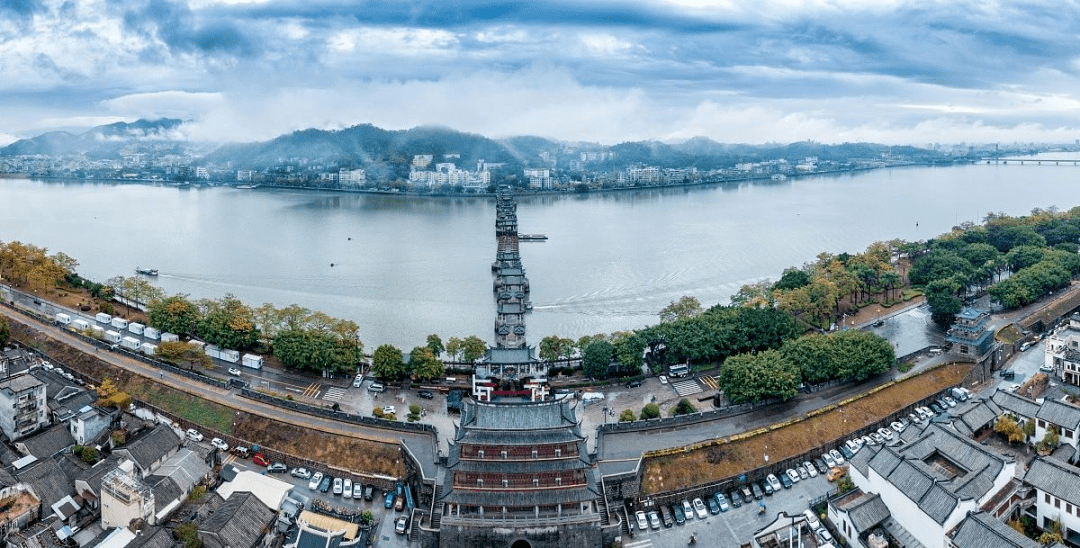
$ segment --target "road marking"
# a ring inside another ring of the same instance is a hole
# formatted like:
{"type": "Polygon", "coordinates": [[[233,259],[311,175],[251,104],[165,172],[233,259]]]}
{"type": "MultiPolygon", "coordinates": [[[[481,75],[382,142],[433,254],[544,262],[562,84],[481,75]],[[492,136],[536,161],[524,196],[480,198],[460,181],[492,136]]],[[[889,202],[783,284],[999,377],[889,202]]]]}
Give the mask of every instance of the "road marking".
{"type": "Polygon", "coordinates": [[[704,376],[699,379],[711,389],[718,389],[718,384],[714,376],[704,376]]]}
{"type": "Polygon", "coordinates": [[[682,397],[702,392],[704,390],[699,383],[694,379],[685,380],[673,383],[671,384],[679,396],[682,397]]]}
{"type": "Polygon", "coordinates": [[[225,457],[222,463],[223,465],[232,463],[233,462],[237,459],[236,455],[230,454],[225,457]]]}
{"type": "MultiPolygon", "coordinates": [[[[652,546],[653,541],[651,538],[639,541],[623,544],[623,548],[644,548],[652,546]]],[[[644,534],[648,531],[640,531],[636,534],[644,534]]]]}
{"type": "Polygon", "coordinates": [[[302,396],[311,398],[315,398],[318,396],[321,386],[317,383],[312,383],[303,390],[302,396]]]}
{"type": "Polygon", "coordinates": [[[332,387],[327,390],[323,396],[323,399],[328,400],[341,400],[345,396],[346,392],[344,389],[336,387],[332,387]]]}

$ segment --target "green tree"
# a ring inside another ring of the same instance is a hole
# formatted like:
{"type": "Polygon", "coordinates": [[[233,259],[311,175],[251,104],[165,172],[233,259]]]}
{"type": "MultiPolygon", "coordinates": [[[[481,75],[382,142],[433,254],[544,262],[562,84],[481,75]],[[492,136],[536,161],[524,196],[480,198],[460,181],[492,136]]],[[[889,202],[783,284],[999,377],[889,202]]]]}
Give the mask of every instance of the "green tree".
{"type": "Polygon", "coordinates": [[[799,370],[784,360],[780,352],[772,350],[754,354],[742,354],[730,357],[725,362],[718,377],[718,383],[730,402],[737,404],[747,402],[754,402],[773,398],[785,400],[795,397],[800,380],[799,370]]]}
{"type": "Polygon", "coordinates": [[[363,524],[367,525],[373,523],[374,519],[374,516],[371,510],[365,510],[361,512],[361,520],[363,524]]]}
{"type": "Polygon", "coordinates": [[[654,403],[649,403],[644,406],[640,415],[642,420],[657,418],[661,416],[660,410],[658,405],[654,403]]]}
{"type": "Polygon", "coordinates": [[[671,409],[671,414],[672,416],[688,414],[694,413],[698,410],[686,399],[682,398],[675,407],[671,409]]]}
{"type": "Polygon", "coordinates": [[[202,543],[198,536],[198,531],[196,522],[188,521],[177,526],[174,530],[178,538],[183,544],[185,548],[202,548],[202,543]]]}
{"type": "Polygon", "coordinates": [[[631,409],[626,409],[621,412],[619,420],[621,422],[632,422],[636,420],[636,416],[631,409]]]}
{"type": "Polygon", "coordinates": [[[962,303],[957,294],[962,286],[952,278],[932,279],[926,286],[926,296],[933,320],[940,325],[946,327],[952,324],[956,314],[961,311],[962,303]]]}
{"type": "Polygon", "coordinates": [[[259,339],[259,331],[256,329],[254,311],[234,296],[229,293],[219,300],[206,300],[200,301],[201,311],[201,318],[196,327],[197,334],[207,342],[223,348],[241,350],[251,347],[259,339]]]}
{"type": "Polygon", "coordinates": [[[417,346],[410,353],[410,359],[409,366],[414,376],[421,380],[428,380],[445,376],[445,367],[442,361],[437,358],[429,347],[417,346]]]}
{"type": "Polygon", "coordinates": [[[405,373],[405,366],[401,350],[390,344],[382,344],[374,351],[372,359],[372,371],[377,377],[385,379],[390,379],[399,377],[405,373]]]}
{"type": "Polygon", "coordinates": [[[609,342],[605,340],[597,340],[589,343],[585,348],[583,355],[583,368],[585,375],[595,378],[603,378],[607,376],[609,366],[613,356],[613,345],[609,342]]]}
{"type": "Polygon", "coordinates": [[[294,369],[315,371],[330,370],[336,370],[335,350],[336,346],[332,337],[326,334],[318,332],[312,329],[289,329],[278,333],[273,342],[274,355],[280,359],[284,365],[294,369]]]}
{"type": "Polygon", "coordinates": [[[463,361],[471,363],[474,362],[480,358],[486,353],[487,345],[483,340],[476,336],[472,335],[465,338],[462,343],[462,357],[463,361]]]}
{"type": "Polygon", "coordinates": [[[177,341],[178,342],[163,342],[158,345],[155,351],[155,356],[160,359],[177,367],[192,369],[199,367],[208,369],[212,367],[212,360],[201,348],[194,344],[190,343],[177,341]]]}
{"type": "Polygon", "coordinates": [[[458,361],[462,350],[463,342],[459,337],[451,337],[447,342],[445,346],[445,350],[452,361],[458,361]]]}
{"type": "Polygon", "coordinates": [[[426,339],[426,346],[436,358],[439,358],[445,349],[444,345],[440,337],[436,334],[429,334],[426,339]]]}
{"type": "Polygon", "coordinates": [[[568,345],[568,339],[563,339],[556,335],[545,336],[540,342],[539,347],[539,357],[543,360],[550,361],[554,361],[562,357],[565,345],[568,345]]]}
{"type": "Polygon", "coordinates": [[[631,332],[622,332],[613,334],[611,343],[613,352],[613,357],[622,367],[627,368],[633,371],[640,371],[643,361],[644,350],[646,346],[646,342],[643,337],[631,332]]]}
{"type": "Polygon", "coordinates": [[[781,278],[771,287],[775,290],[794,290],[809,285],[811,281],[811,277],[809,273],[794,267],[789,267],[783,271],[781,278]]]}
{"type": "Polygon", "coordinates": [[[152,300],[148,307],[148,313],[150,325],[163,331],[181,335],[193,333],[200,318],[200,313],[197,306],[183,295],[177,295],[169,297],[152,300]]]}
{"type": "Polygon", "coordinates": [[[3,348],[7,343],[10,337],[10,329],[6,320],[4,317],[0,316],[0,348],[3,348]]]}
{"type": "Polygon", "coordinates": [[[702,312],[702,307],[699,301],[693,296],[683,296],[677,301],[673,301],[659,312],[661,322],[667,322],[682,318],[694,317],[702,312]]]}

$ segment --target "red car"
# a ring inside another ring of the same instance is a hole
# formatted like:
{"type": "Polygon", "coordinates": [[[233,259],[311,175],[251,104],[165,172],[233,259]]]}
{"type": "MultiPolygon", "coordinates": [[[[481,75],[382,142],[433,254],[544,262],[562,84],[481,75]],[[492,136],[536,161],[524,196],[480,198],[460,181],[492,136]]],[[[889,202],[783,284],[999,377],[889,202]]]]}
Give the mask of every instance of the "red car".
{"type": "Polygon", "coordinates": [[[264,467],[269,466],[270,462],[267,457],[260,453],[256,453],[252,458],[252,462],[257,465],[264,466],[264,467]]]}

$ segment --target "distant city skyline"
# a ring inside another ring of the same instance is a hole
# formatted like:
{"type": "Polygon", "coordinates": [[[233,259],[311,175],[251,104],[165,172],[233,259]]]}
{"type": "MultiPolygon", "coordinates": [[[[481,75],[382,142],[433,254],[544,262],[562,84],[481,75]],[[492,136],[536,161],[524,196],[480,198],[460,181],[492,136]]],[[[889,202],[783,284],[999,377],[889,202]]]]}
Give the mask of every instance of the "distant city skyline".
{"type": "Polygon", "coordinates": [[[393,129],[435,124],[491,136],[530,135],[607,144],[649,139],[676,143],[698,135],[733,143],[814,141],[833,143],[861,141],[924,146],[930,143],[1074,142],[1080,135],[1077,23],[1080,14],[1075,5],[1045,2],[710,2],[705,0],[494,2],[472,1],[349,2],[330,0],[0,0],[0,146],[53,129],[81,130],[104,123],[161,117],[191,120],[181,131],[199,141],[254,141],[309,127],[332,129],[367,123],[393,129]]]}

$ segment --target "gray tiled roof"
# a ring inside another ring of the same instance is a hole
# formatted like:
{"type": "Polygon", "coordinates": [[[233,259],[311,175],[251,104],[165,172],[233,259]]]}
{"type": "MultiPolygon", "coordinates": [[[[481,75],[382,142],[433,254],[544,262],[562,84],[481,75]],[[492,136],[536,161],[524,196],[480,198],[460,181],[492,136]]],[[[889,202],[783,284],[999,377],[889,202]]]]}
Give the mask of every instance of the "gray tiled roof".
{"type": "Polygon", "coordinates": [[[839,507],[847,512],[850,520],[858,532],[862,533],[879,524],[890,516],[890,511],[877,493],[872,494],[865,494],[839,507]]]}
{"type": "Polygon", "coordinates": [[[210,468],[201,458],[198,454],[184,447],[166,460],[154,473],[158,475],[171,477],[183,491],[187,492],[206,476],[210,473],[210,468]]]}
{"type": "Polygon", "coordinates": [[[12,393],[18,393],[23,391],[32,389],[45,384],[32,375],[28,374],[21,374],[16,376],[10,377],[0,382],[0,389],[12,393]]]}
{"type": "Polygon", "coordinates": [[[1051,457],[1042,457],[1033,461],[1023,479],[1025,483],[1080,507],[1080,469],[1071,466],[1051,457]]]}
{"type": "Polygon", "coordinates": [[[467,401],[463,411],[462,425],[467,424],[474,428],[508,430],[531,430],[555,428],[563,428],[577,424],[573,411],[568,402],[564,400],[530,403],[516,402],[512,404],[467,401]]]}
{"type": "Polygon", "coordinates": [[[58,424],[50,428],[32,436],[33,437],[23,439],[19,443],[25,446],[27,451],[32,455],[40,459],[44,459],[49,458],[69,447],[76,443],[70,432],[66,424],[58,424]]]}
{"type": "Polygon", "coordinates": [[[1043,403],[1035,416],[1038,418],[1049,422],[1075,431],[1080,425],[1080,408],[1054,400],[1047,399],[1043,403]]]}
{"type": "Polygon", "coordinates": [[[198,530],[202,533],[207,532],[217,534],[221,539],[223,545],[233,548],[249,548],[255,545],[262,533],[263,528],[268,524],[274,516],[274,512],[269,509],[254,495],[248,492],[236,492],[226,501],[209,517],[199,525],[198,530]]]}
{"type": "Polygon", "coordinates": [[[1035,402],[1019,396],[1014,393],[998,388],[990,399],[1004,411],[1009,411],[1021,417],[1028,418],[1035,417],[1039,410],[1039,405],[1035,402]]]}
{"type": "Polygon", "coordinates": [[[144,529],[140,533],[126,548],[173,548],[179,544],[172,538],[171,532],[167,529],[163,527],[157,527],[148,531],[144,529]]]}
{"type": "MultiPolygon", "coordinates": [[[[57,463],[51,459],[43,459],[16,473],[15,476],[21,481],[28,484],[34,488],[34,492],[39,496],[46,509],[73,492],[73,486],[68,482],[67,478],[57,463]]],[[[51,509],[46,512],[51,513],[51,509]]]]}
{"type": "Polygon", "coordinates": [[[94,492],[96,496],[100,496],[100,488],[104,475],[118,466],[121,457],[117,455],[112,455],[107,459],[97,463],[91,468],[84,471],[77,479],[86,482],[94,492]]]}
{"type": "Polygon", "coordinates": [[[152,475],[145,478],[145,483],[150,486],[154,496],[155,506],[155,512],[160,512],[166,507],[174,501],[180,499],[184,496],[184,492],[181,488],[172,478],[158,475],[152,475]]]}
{"type": "Polygon", "coordinates": [[[120,448],[119,451],[126,451],[139,467],[145,470],[149,469],[150,465],[160,459],[165,455],[179,447],[180,439],[168,425],[159,425],[150,432],[136,440],[120,448]]]}
{"type": "Polygon", "coordinates": [[[967,436],[971,435],[977,430],[985,426],[994,422],[998,416],[1002,414],[1001,409],[991,401],[975,400],[970,400],[962,405],[952,414],[955,418],[953,425],[958,431],[967,436]]]}
{"type": "Polygon", "coordinates": [[[1039,544],[1033,540],[1014,530],[1004,523],[983,512],[969,514],[958,526],[951,542],[958,548],[1040,548],[1039,544]]]}

